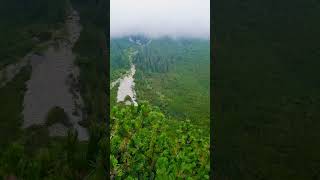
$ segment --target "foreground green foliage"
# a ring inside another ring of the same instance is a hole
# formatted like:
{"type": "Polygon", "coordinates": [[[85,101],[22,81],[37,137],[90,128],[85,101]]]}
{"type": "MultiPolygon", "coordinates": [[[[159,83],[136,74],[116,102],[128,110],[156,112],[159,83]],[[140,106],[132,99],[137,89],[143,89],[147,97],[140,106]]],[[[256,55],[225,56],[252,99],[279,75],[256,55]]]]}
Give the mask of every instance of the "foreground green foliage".
{"type": "Polygon", "coordinates": [[[88,143],[78,143],[76,131],[69,130],[67,138],[52,140],[47,146],[39,148],[31,154],[27,152],[26,145],[20,142],[14,142],[4,150],[0,152],[0,177],[6,178],[11,177],[19,179],[28,179],[32,180],[49,179],[85,179],[83,178],[92,179],[103,179],[107,174],[106,170],[107,154],[107,148],[106,143],[108,139],[104,125],[93,125],[90,130],[91,135],[88,143]]]}
{"type": "Polygon", "coordinates": [[[127,178],[128,179],[174,179],[179,178],[202,179],[209,179],[209,138],[205,136],[201,136],[201,129],[194,128],[189,120],[183,121],[177,121],[173,119],[168,119],[158,108],[150,106],[147,102],[140,102],[139,106],[121,106],[123,105],[114,106],[111,112],[111,176],[121,179],[127,178]]]}

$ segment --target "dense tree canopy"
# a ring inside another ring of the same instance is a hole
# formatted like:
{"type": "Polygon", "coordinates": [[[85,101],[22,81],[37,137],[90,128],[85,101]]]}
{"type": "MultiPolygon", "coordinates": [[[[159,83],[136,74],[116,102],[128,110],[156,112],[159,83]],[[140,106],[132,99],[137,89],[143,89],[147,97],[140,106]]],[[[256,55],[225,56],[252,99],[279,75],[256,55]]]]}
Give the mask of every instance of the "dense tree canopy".
{"type": "Polygon", "coordinates": [[[152,107],[146,102],[142,102],[137,106],[124,106],[122,105],[114,106],[111,112],[111,176],[119,178],[124,178],[133,179],[137,178],[144,179],[172,179],[181,178],[204,179],[209,179],[209,138],[200,135],[202,130],[194,127],[189,120],[181,121],[177,121],[173,119],[169,119],[156,107],[152,107]],[[173,123],[168,121],[176,121],[173,123]]]}

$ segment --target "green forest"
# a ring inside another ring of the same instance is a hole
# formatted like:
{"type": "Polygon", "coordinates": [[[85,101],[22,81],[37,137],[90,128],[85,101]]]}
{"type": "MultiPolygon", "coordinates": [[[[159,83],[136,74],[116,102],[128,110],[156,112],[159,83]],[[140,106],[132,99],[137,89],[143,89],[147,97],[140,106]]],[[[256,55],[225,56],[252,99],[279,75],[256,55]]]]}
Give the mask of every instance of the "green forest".
{"type": "Polygon", "coordinates": [[[42,45],[52,39],[56,30],[63,26],[67,10],[70,4],[80,13],[82,29],[81,35],[73,50],[77,55],[76,63],[80,68],[80,90],[84,101],[87,117],[80,123],[89,129],[89,140],[79,142],[76,131],[70,128],[66,137],[50,137],[47,125],[61,117],[65,117],[62,111],[58,109],[49,113],[47,124],[41,125],[35,125],[25,129],[22,128],[22,109],[23,97],[26,90],[26,82],[30,77],[30,66],[25,66],[10,82],[0,89],[0,179],[82,179],[103,179],[108,176],[107,169],[109,140],[106,125],[106,102],[107,96],[105,92],[108,73],[106,66],[107,61],[104,51],[107,39],[105,33],[108,16],[106,11],[107,7],[107,1],[99,0],[94,1],[82,0],[49,0],[9,1],[5,0],[0,2],[0,18],[1,22],[0,29],[0,69],[17,61],[30,52],[37,52],[47,47],[42,45]]]}
{"type": "MultiPolygon", "coordinates": [[[[187,39],[173,40],[169,38],[162,38],[164,39],[154,40],[147,46],[142,49],[137,55],[134,61],[137,67],[137,71],[135,76],[136,82],[136,87],[137,95],[140,99],[149,101],[160,108],[171,116],[180,119],[190,118],[195,125],[199,125],[200,129],[209,130],[210,107],[210,57],[209,40],[187,39]]],[[[209,136],[209,131],[205,132],[209,136]]]]}
{"type": "Polygon", "coordinates": [[[214,42],[213,53],[215,60],[213,75],[213,88],[214,100],[213,105],[215,122],[213,122],[215,142],[214,159],[215,179],[271,179],[278,180],[289,179],[293,180],[306,179],[320,179],[319,169],[320,165],[319,145],[319,107],[320,103],[319,88],[319,47],[318,49],[320,27],[318,21],[320,17],[320,6],[319,1],[300,1],[296,0],[288,1],[259,1],[249,0],[243,1],[228,0],[224,1],[213,1],[213,20],[214,42]]]}
{"type": "Polygon", "coordinates": [[[119,78],[124,74],[126,73],[126,72],[130,67],[130,63],[128,58],[127,49],[129,49],[131,47],[138,47],[137,45],[130,42],[127,37],[123,37],[125,38],[116,38],[115,40],[113,37],[110,41],[110,82],[111,82],[119,78]]]}
{"type": "Polygon", "coordinates": [[[141,36],[131,36],[111,39],[111,57],[110,61],[111,69],[111,82],[126,74],[133,62],[136,68],[134,80],[138,106],[129,106],[116,102],[118,83],[111,90],[110,104],[111,108],[111,176],[120,179],[174,179],[178,178],[201,179],[209,179],[210,165],[209,161],[210,113],[210,65],[209,40],[183,38],[174,40],[168,37],[151,39],[141,36]],[[137,52],[130,63],[129,57],[133,52],[137,52]],[[143,45],[136,44],[134,40],[139,40],[143,45]],[[128,40],[133,38],[133,42],[128,40]]]}
{"type": "Polygon", "coordinates": [[[202,136],[202,130],[197,128],[192,125],[189,120],[174,122],[176,120],[167,117],[157,108],[150,105],[146,102],[140,102],[138,106],[126,106],[120,105],[113,108],[111,112],[111,122],[112,126],[111,133],[111,177],[126,179],[175,179],[179,178],[200,179],[209,179],[209,136],[202,136]]]}

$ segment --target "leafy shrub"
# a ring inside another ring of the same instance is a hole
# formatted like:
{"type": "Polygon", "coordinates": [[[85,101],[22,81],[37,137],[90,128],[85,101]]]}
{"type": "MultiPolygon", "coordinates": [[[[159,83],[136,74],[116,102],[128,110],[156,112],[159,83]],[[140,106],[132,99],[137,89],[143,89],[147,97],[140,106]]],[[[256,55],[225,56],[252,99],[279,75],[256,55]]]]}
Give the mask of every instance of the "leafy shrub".
{"type": "Polygon", "coordinates": [[[51,32],[46,31],[44,32],[40,32],[38,36],[39,40],[42,42],[50,40],[52,36],[51,32]]]}
{"type": "Polygon", "coordinates": [[[56,123],[61,123],[66,126],[69,127],[73,126],[72,125],[67,114],[66,113],[63,108],[56,106],[55,106],[48,112],[46,120],[46,125],[49,126],[50,126],[56,123]]]}
{"type": "Polygon", "coordinates": [[[131,102],[132,102],[132,98],[128,95],[124,98],[124,102],[128,101],[131,102]]]}

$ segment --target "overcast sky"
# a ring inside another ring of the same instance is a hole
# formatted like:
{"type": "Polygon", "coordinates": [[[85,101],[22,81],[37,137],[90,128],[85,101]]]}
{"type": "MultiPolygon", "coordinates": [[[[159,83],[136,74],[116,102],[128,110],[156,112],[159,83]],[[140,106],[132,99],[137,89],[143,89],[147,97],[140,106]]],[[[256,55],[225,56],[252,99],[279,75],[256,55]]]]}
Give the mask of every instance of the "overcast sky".
{"type": "Polygon", "coordinates": [[[186,37],[209,38],[210,32],[210,0],[110,0],[110,27],[111,37],[118,37],[137,34],[143,34],[152,37],[170,36],[173,37],[186,37]]]}

